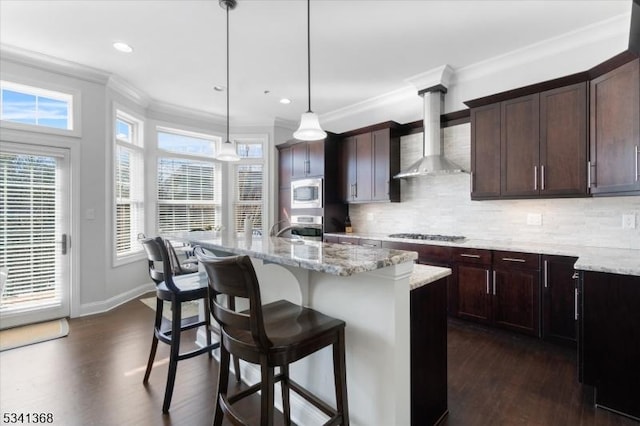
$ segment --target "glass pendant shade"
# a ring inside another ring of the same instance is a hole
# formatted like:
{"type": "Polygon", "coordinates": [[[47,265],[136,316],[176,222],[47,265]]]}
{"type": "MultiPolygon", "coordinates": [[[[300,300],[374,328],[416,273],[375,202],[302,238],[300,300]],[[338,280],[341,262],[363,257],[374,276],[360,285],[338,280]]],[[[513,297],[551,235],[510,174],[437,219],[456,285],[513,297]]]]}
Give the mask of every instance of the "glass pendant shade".
{"type": "Polygon", "coordinates": [[[302,114],[299,128],[295,131],[293,135],[295,139],[306,141],[312,141],[326,139],[327,133],[323,131],[320,125],[318,116],[314,112],[309,111],[302,114]]]}
{"type": "Polygon", "coordinates": [[[215,158],[221,161],[239,161],[240,159],[236,151],[235,144],[229,141],[227,141],[221,144],[221,148],[220,153],[215,158]]]}

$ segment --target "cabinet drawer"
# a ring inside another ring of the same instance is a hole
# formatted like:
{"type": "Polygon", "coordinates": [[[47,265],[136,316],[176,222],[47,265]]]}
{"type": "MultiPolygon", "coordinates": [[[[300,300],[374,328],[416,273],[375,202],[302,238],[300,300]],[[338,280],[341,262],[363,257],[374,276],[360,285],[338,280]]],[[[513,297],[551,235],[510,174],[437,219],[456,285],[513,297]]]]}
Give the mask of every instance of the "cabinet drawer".
{"type": "Polygon", "coordinates": [[[492,254],[490,250],[477,249],[468,248],[470,249],[456,248],[454,252],[454,260],[457,262],[479,264],[486,265],[490,265],[492,258],[492,254]]]}
{"type": "Polygon", "coordinates": [[[376,247],[378,248],[382,246],[382,242],[380,240],[366,239],[361,239],[360,238],[359,243],[361,246],[372,247],[376,247]]]}
{"type": "Polygon", "coordinates": [[[427,245],[421,245],[418,251],[419,257],[419,261],[427,263],[432,262],[436,262],[449,263],[453,255],[454,248],[445,246],[427,245]]]}
{"type": "Polygon", "coordinates": [[[338,237],[338,241],[340,244],[353,245],[358,245],[358,239],[354,237],[338,237]]]}
{"type": "Polygon", "coordinates": [[[540,270],[540,255],[538,254],[503,251],[494,251],[493,258],[493,263],[494,267],[515,268],[535,270],[540,270]]]}

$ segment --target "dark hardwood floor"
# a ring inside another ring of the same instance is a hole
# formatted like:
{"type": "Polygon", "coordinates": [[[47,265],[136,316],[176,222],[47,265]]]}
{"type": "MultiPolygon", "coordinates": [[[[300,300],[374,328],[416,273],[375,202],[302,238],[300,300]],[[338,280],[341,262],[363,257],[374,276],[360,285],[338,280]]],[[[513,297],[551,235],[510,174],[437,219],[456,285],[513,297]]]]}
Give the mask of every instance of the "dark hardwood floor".
{"type": "MultiPolygon", "coordinates": [[[[153,369],[148,387],[141,385],[151,338],[153,311],[135,299],[105,314],[70,320],[69,337],[0,353],[0,413],[53,412],[55,425],[178,425],[193,426],[210,424],[213,410],[214,387],[217,374],[217,363],[205,355],[180,362],[170,414],[162,416],[161,409],[166,377],[168,346],[160,344],[156,360],[161,362],[153,369]]],[[[572,351],[527,337],[485,329],[461,322],[451,321],[449,327],[449,415],[444,424],[452,426],[487,425],[639,425],[633,420],[590,406],[585,400],[576,379],[575,356],[572,351]]],[[[242,409],[248,415],[258,412],[259,403],[255,398],[243,404],[242,409]]],[[[276,416],[276,424],[283,424],[281,416],[276,416]]]]}

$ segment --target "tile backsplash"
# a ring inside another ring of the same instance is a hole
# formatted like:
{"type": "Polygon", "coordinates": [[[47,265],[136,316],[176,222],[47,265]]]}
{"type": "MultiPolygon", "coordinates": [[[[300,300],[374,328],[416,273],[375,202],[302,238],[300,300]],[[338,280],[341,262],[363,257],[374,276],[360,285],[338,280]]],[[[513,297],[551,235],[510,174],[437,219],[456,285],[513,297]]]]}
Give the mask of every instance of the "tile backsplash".
{"type": "MultiPolygon", "coordinates": [[[[470,174],[462,174],[421,177],[402,181],[402,203],[390,203],[350,205],[349,212],[355,232],[385,233],[404,232],[433,233],[459,235],[475,239],[492,239],[528,242],[539,242],[602,247],[640,249],[640,196],[554,199],[471,201],[469,188],[470,174]],[[635,215],[636,229],[622,229],[623,215],[635,215]]],[[[470,165],[470,124],[465,124],[444,129],[444,152],[448,158],[468,170],[470,165]]],[[[410,165],[422,155],[422,133],[401,138],[401,168],[410,165]]]]}

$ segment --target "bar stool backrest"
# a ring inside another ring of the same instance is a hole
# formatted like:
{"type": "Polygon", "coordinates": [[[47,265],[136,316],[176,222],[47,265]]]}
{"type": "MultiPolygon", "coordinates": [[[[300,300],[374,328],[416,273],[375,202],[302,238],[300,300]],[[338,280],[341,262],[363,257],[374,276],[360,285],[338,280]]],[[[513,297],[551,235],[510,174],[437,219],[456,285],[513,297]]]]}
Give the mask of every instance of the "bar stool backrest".
{"type": "Polygon", "coordinates": [[[204,266],[209,278],[211,312],[225,334],[227,328],[245,331],[250,334],[258,350],[266,352],[272,345],[265,332],[258,279],[249,256],[230,256],[221,258],[199,257],[199,261],[204,266]],[[249,312],[237,312],[224,306],[218,299],[216,295],[226,295],[227,297],[244,298],[249,300],[249,312]]]}
{"type": "Polygon", "coordinates": [[[172,267],[164,240],[160,237],[154,238],[145,238],[140,241],[144,248],[147,255],[150,276],[157,286],[163,282],[171,292],[179,293],[180,291],[173,281],[172,267]],[[158,263],[162,263],[162,268],[158,269],[158,263]]]}

